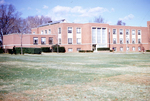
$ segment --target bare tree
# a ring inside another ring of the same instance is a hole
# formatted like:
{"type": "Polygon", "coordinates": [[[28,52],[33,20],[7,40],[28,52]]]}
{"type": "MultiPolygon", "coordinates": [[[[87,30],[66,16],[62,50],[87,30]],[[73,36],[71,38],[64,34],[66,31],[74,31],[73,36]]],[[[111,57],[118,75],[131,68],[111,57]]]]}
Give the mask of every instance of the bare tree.
{"type": "Polygon", "coordinates": [[[104,23],[104,17],[103,19],[100,15],[99,17],[95,17],[94,22],[99,23],[104,23]]]}
{"type": "Polygon", "coordinates": [[[123,20],[118,20],[117,25],[121,25],[125,26],[127,24],[124,22],[121,21],[123,20]]]}
{"type": "Polygon", "coordinates": [[[38,17],[40,16],[28,16],[26,19],[28,26],[28,33],[31,33],[31,28],[32,28],[39,27],[37,26],[44,24],[49,22],[47,21],[51,21],[51,18],[46,16],[41,15],[43,16],[38,17]]]}
{"type": "Polygon", "coordinates": [[[2,43],[3,45],[3,35],[5,35],[13,32],[12,31],[14,25],[13,25],[16,20],[21,14],[20,13],[16,11],[14,6],[10,4],[11,5],[0,5],[0,35],[2,43]]]}

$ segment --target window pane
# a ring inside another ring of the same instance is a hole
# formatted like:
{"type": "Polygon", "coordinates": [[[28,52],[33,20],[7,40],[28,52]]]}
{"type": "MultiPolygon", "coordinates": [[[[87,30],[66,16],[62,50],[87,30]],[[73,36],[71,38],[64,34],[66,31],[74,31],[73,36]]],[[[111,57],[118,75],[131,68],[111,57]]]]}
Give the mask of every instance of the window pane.
{"type": "Polygon", "coordinates": [[[77,28],[76,30],[77,34],[80,34],[81,32],[81,28],[77,28]]]}
{"type": "Polygon", "coordinates": [[[34,36],[33,40],[33,44],[37,45],[38,43],[38,38],[35,38],[34,36]]]}
{"type": "Polygon", "coordinates": [[[68,44],[72,44],[72,38],[68,38],[68,44]]]}
{"type": "Polygon", "coordinates": [[[116,29],[113,29],[113,34],[116,34],[116,29]]]}
{"type": "Polygon", "coordinates": [[[132,35],[135,35],[135,30],[132,30],[132,35]]]}
{"type": "Polygon", "coordinates": [[[77,44],[81,44],[81,38],[77,38],[77,44]]]}
{"type": "Polygon", "coordinates": [[[139,29],[138,31],[138,35],[141,35],[141,31],[139,29]]]}
{"type": "Polygon", "coordinates": [[[120,29],[120,35],[124,34],[123,33],[123,29],[120,29]]]}
{"type": "Polygon", "coordinates": [[[51,34],[51,29],[49,29],[49,34],[51,34]]]}
{"type": "Polygon", "coordinates": [[[41,38],[41,44],[46,44],[46,38],[41,38]]]}
{"type": "Polygon", "coordinates": [[[53,44],[53,38],[51,36],[49,39],[49,44],[53,44]]]}
{"type": "Polygon", "coordinates": [[[129,35],[129,29],[126,29],[126,35],[129,35]]]}
{"type": "Polygon", "coordinates": [[[45,34],[47,34],[47,30],[45,30],[45,34]]]}
{"type": "Polygon", "coordinates": [[[92,43],[96,43],[96,28],[94,26],[92,29],[92,43]]]}
{"type": "Polygon", "coordinates": [[[72,27],[68,27],[68,33],[72,33],[72,27]]]}
{"type": "Polygon", "coordinates": [[[116,38],[113,38],[113,44],[116,44],[116,38]]]}
{"type": "Polygon", "coordinates": [[[59,34],[61,34],[61,28],[59,28],[58,31],[59,34]]]}
{"type": "Polygon", "coordinates": [[[61,44],[61,38],[60,37],[58,41],[60,41],[57,43],[61,44]]]}

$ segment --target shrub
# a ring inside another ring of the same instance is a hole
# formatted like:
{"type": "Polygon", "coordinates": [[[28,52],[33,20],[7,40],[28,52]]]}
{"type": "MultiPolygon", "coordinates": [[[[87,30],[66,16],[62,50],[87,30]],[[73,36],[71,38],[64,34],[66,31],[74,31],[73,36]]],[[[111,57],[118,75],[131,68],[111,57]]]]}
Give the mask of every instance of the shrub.
{"type": "Polygon", "coordinates": [[[110,50],[110,52],[113,52],[113,50],[110,50]]]}
{"type": "Polygon", "coordinates": [[[146,52],[150,52],[150,50],[146,50],[146,52]]]}
{"type": "Polygon", "coordinates": [[[97,51],[109,51],[111,49],[109,48],[97,48],[97,51]]]}
{"type": "Polygon", "coordinates": [[[50,47],[41,47],[42,52],[51,52],[50,47]]]}
{"type": "Polygon", "coordinates": [[[93,52],[93,50],[79,50],[79,52],[85,52],[83,53],[88,52],[93,52]]]}
{"type": "MultiPolygon", "coordinates": [[[[66,51],[65,48],[66,47],[60,47],[58,44],[58,51],[64,53],[66,51]]],[[[57,52],[57,44],[55,45],[53,45],[52,48],[53,52],[57,52]]]]}
{"type": "Polygon", "coordinates": [[[7,51],[9,54],[13,54],[13,50],[11,49],[7,49],[7,51]]]}
{"type": "Polygon", "coordinates": [[[0,54],[4,52],[3,49],[0,49],[0,54]]]}

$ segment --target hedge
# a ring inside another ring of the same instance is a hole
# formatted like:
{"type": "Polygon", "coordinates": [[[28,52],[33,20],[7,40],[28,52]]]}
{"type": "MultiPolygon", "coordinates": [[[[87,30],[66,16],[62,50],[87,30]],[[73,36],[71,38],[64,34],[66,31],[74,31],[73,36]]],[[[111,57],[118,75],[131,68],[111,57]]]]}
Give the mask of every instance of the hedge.
{"type": "Polygon", "coordinates": [[[83,53],[88,52],[93,52],[93,50],[79,50],[79,52],[85,52],[83,53]]]}
{"type": "Polygon", "coordinates": [[[97,48],[97,51],[109,51],[111,49],[109,48],[97,48]]]}
{"type": "Polygon", "coordinates": [[[150,50],[146,50],[146,52],[150,52],[150,50]]]}
{"type": "Polygon", "coordinates": [[[41,47],[42,52],[51,52],[50,47],[41,47]]]}
{"type": "MultiPolygon", "coordinates": [[[[41,54],[42,50],[41,52],[41,48],[25,48],[23,47],[22,49],[23,53],[24,55],[24,53],[33,54],[41,54]]],[[[17,47],[16,50],[16,54],[21,54],[21,48],[19,47],[17,47]]]]}
{"type": "Polygon", "coordinates": [[[4,53],[3,52],[3,49],[0,49],[0,54],[4,53]]]}

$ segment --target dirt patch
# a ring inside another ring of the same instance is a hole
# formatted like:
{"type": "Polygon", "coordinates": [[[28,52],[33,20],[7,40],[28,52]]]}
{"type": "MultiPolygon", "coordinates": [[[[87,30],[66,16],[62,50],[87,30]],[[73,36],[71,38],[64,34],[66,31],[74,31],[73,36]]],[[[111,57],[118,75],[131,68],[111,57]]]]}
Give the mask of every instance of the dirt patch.
{"type": "Polygon", "coordinates": [[[135,75],[125,74],[127,75],[122,75],[111,77],[108,79],[111,80],[121,82],[129,83],[133,83],[138,84],[136,83],[141,84],[150,85],[150,75],[146,74],[140,75],[142,74],[138,75],[140,74],[135,75]]]}

